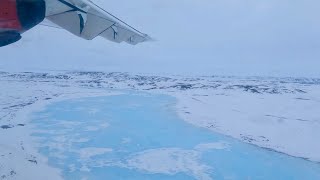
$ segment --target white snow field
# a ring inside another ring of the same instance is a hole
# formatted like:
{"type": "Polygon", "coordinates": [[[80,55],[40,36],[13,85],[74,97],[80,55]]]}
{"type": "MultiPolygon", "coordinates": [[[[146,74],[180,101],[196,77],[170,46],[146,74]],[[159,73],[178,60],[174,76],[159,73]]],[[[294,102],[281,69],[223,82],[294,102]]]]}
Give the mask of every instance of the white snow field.
{"type": "MultiPolygon", "coordinates": [[[[202,127],[240,140],[260,147],[313,161],[320,162],[320,144],[318,140],[320,136],[320,117],[319,113],[320,101],[320,79],[294,78],[278,78],[210,76],[189,77],[183,76],[174,76],[142,75],[126,73],[80,72],[64,72],[34,73],[30,72],[16,73],[0,72],[0,79],[0,179],[61,179],[61,173],[59,169],[55,169],[48,165],[46,157],[38,153],[36,140],[31,135],[33,128],[30,122],[32,113],[39,111],[52,102],[82,97],[105,96],[121,94],[121,90],[132,90],[157,94],[166,94],[177,98],[175,106],[177,112],[182,119],[196,126],[202,127]]],[[[112,151],[112,149],[102,149],[91,148],[81,151],[82,157],[89,157],[99,154],[112,151]]],[[[195,149],[201,150],[227,148],[224,144],[214,143],[198,145],[195,149]]],[[[133,159],[129,161],[133,167],[138,159],[133,159]]],[[[150,150],[148,156],[152,156],[154,152],[150,150]]],[[[96,127],[88,127],[88,131],[92,130],[96,127]]],[[[108,128],[108,123],[103,126],[108,128]]],[[[146,162],[145,166],[152,162],[146,162]]],[[[165,168],[158,171],[166,171],[165,168]]],[[[136,158],[145,157],[141,155],[136,158]]]]}

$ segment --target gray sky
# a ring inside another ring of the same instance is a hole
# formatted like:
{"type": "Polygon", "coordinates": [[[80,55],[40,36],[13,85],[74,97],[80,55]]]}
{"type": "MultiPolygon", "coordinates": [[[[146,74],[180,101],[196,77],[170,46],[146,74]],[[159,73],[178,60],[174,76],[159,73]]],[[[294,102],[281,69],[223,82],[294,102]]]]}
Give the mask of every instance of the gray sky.
{"type": "Polygon", "coordinates": [[[23,34],[23,40],[16,44],[0,49],[0,70],[14,70],[18,71],[39,70],[85,70],[120,71],[157,73],[195,74],[259,75],[280,76],[307,76],[320,77],[320,10],[320,1],[310,0],[207,0],[94,0],[101,6],[140,30],[154,37],[158,41],[133,46],[122,44],[115,44],[100,38],[90,41],[82,40],[64,31],[40,26],[23,34]]]}

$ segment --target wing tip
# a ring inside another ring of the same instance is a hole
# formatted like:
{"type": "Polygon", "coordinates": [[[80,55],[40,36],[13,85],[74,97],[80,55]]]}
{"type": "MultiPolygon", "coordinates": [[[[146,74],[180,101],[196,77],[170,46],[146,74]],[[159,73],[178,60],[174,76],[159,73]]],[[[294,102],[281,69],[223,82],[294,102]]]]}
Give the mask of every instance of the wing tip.
{"type": "Polygon", "coordinates": [[[156,41],[155,39],[146,34],[144,34],[140,33],[139,35],[135,36],[133,36],[133,41],[132,39],[130,39],[126,41],[128,44],[135,45],[146,42],[152,42],[156,41]],[[138,37],[138,39],[135,39],[134,37],[138,37]]]}
{"type": "Polygon", "coordinates": [[[152,37],[146,34],[144,34],[145,41],[148,42],[154,42],[157,40],[152,37]]]}

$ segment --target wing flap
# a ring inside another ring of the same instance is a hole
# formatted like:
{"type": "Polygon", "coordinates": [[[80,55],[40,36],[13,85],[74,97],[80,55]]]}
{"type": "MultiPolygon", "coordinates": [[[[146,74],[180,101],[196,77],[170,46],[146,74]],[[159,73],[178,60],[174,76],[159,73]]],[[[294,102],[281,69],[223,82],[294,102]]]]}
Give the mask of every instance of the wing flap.
{"type": "Polygon", "coordinates": [[[114,25],[103,33],[102,32],[101,36],[111,41],[115,42],[120,43],[124,41],[127,41],[132,35],[133,37],[135,33],[131,31],[124,28],[120,27],[116,25],[114,25]]]}
{"type": "Polygon", "coordinates": [[[77,36],[80,36],[80,21],[79,16],[76,11],[72,11],[70,12],[66,12],[55,15],[53,15],[47,18],[47,19],[61,27],[68,31],[77,36]]]}
{"type": "Polygon", "coordinates": [[[81,37],[88,40],[91,40],[98,36],[111,27],[114,23],[112,20],[102,17],[99,16],[97,11],[91,8],[90,8],[87,14],[87,19],[83,30],[81,33],[81,37]]]}

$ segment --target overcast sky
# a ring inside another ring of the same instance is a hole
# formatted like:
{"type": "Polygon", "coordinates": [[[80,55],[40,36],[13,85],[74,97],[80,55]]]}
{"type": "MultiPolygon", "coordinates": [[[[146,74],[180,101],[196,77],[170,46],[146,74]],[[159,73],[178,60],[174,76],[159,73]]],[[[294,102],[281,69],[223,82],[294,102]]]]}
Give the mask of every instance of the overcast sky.
{"type": "Polygon", "coordinates": [[[28,71],[33,70],[85,70],[141,72],[153,73],[198,74],[258,75],[281,76],[305,76],[320,77],[320,0],[314,0],[133,0],[93,0],[100,5],[133,26],[155,38],[158,41],[133,46],[122,44],[115,44],[100,38],[90,41],[82,40],[62,30],[40,26],[23,34],[23,40],[16,44],[0,49],[0,70],[28,71]]]}

